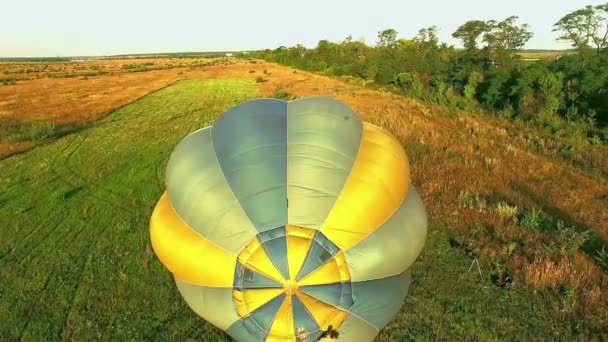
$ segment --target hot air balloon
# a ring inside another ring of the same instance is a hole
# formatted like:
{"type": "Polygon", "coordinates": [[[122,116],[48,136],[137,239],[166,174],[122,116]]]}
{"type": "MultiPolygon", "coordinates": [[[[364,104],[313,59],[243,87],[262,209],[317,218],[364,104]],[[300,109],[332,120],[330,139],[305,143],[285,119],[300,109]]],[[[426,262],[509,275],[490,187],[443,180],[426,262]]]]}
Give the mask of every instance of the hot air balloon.
{"type": "Polygon", "coordinates": [[[166,191],[161,197],[151,217],[151,240],[154,251],[161,263],[173,274],[178,290],[191,309],[238,341],[316,341],[331,327],[339,333],[339,339],[347,341],[371,341],[401,308],[412,279],[410,269],[423,247],[427,232],[427,218],[421,199],[410,181],[409,163],[402,145],[387,131],[361,120],[346,104],[328,97],[309,97],[289,102],[272,99],[257,99],[241,103],[224,113],[214,125],[191,133],[178,144],[170,156],[166,170],[166,191]]]}

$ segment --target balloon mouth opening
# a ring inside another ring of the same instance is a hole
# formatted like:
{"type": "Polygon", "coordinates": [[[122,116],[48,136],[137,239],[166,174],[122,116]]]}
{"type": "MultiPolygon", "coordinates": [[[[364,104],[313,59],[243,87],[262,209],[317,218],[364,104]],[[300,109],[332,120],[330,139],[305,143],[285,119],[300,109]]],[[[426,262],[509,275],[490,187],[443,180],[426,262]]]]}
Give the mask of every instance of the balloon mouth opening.
{"type": "Polygon", "coordinates": [[[285,282],[283,287],[286,294],[287,295],[289,296],[296,295],[299,289],[299,287],[298,283],[294,280],[292,280],[290,279],[285,282]]]}
{"type": "Polygon", "coordinates": [[[258,233],[239,253],[234,277],[233,292],[234,304],[245,328],[253,335],[264,339],[270,336],[280,337],[286,334],[292,336],[298,327],[305,327],[307,334],[320,334],[328,326],[339,327],[343,322],[348,311],[354,303],[350,274],[343,251],[319,230],[289,225],[258,233]],[[271,317],[285,317],[275,325],[271,317]],[[286,329],[285,324],[293,327],[286,329]]]}

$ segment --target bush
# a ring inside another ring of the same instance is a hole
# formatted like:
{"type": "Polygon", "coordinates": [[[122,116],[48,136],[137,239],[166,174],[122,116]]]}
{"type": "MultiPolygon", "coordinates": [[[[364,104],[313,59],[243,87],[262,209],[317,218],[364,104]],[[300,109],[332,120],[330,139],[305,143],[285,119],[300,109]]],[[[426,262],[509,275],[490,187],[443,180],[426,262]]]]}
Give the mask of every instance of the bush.
{"type": "Polygon", "coordinates": [[[297,96],[296,95],[291,93],[284,89],[279,89],[277,90],[276,90],[272,97],[278,99],[286,101],[289,101],[297,98],[297,96]]]}
{"type": "Polygon", "coordinates": [[[543,222],[542,213],[543,212],[534,208],[530,211],[525,212],[523,216],[520,221],[521,226],[522,226],[529,229],[533,229],[535,230],[540,228],[543,222]]]}
{"type": "Polygon", "coordinates": [[[596,254],[595,259],[599,262],[600,266],[607,270],[608,270],[608,251],[606,248],[606,246],[603,246],[601,250],[597,251],[597,256],[596,254]]]}
{"type": "Polygon", "coordinates": [[[557,221],[557,228],[558,233],[547,248],[551,254],[562,256],[567,256],[575,254],[590,238],[590,231],[579,231],[572,227],[566,226],[563,221],[557,221]]]}
{"type": "Polygon", "coordinates": [[[256,79],[256,83],[261,83],[269,81],[267,80],[260,76],[259,75],[256,79]]]}
{"type": "Polygon", "coordinates": [[[413,97],[420,98],[423,93],[423,87],[417,74],[406,72],[397,74],[394,78],[393,83],[397,85],[406,92],[405,93],[413,97]]]}
{"type": "Polygon", "coordinates": [[[32,140],[36,141],[40,141],[48,139],[53,137],[56,132],[56,128],[55,124],[48,122],[40,121],[36,121],[30,123],[27,128],[27,136],[32,140]]]}

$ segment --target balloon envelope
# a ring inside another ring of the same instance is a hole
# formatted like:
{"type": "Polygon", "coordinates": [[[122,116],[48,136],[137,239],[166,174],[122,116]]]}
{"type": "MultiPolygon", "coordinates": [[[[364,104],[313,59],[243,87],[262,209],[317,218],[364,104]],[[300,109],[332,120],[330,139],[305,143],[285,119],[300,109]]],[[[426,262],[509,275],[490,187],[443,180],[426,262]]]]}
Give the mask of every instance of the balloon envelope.
{"type": "Polygon", "coordinates": [[[172,152],[166,170],[166,191],[158,202],[151,219],[151,238],[154,251],[162,263],[172,272],[181,295],[195,312],[239,341],[276,341],[317,340],[330,325],[340,333],[340,339],[350,341],[372,340],[400,309],[411,281],[410,268],[422,249],[426,238],[427,220],[424,207],[410,180],[409,163],[402,145],[389,133],[360,119],[351,109],[340,101],[324,97],[311,97],[288,102],[271,99],[260,99],[244,102],[226,112],[212,127],[206,127],[185,137],[172,152]]]}

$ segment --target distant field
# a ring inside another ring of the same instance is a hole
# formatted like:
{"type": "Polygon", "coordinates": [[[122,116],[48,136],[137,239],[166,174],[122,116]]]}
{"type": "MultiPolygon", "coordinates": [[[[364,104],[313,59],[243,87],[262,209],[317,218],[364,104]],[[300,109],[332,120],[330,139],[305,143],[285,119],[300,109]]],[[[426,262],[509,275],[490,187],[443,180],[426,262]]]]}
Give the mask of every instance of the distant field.
{"type": "MultiPolygon", "coordinates": [[[[0,160],[0,340],[183,340],[228,341],[226,336],[194,315],[178,294],[169,272],[158,262],[150,246],[148,227],[151,211],[163,189],[164,167],[169,154],[181,138],[204,125],[212,124],[222,112],[241,101],[255,97],[334,96],[351,106],[363,119],[386,128],[403,142],[412,163],[413,180],[428,210],[430,222],[428,243],[413,269],[414,281],[401,313],[379,334],[378,341],[440,340],[586,340],[608,332],[608,275],[595,255],[608,242],[608,181],[602,169],[580,170],[533,148],[544,137],[533,129],[500,119],[432,106],[385,92],[363,88],[360,83],[308,73],[269,63],[229,60],[193,68],[174,69],[59,79],[22,80],[13,85],[0,86],[0,123],[7,117],[27,123],[34,119],[81,125],[63,134],[32,142],[29,150],[0,160]],[[572,235],[560,233],[558,220],[563,220],[569,234],[589,230],[589,241],[571,251],[572,235]],[[493,277],[506,274],[515,277],[515,288],[508,290],[494,285],[493,277]],[[470,269],[473,254],[479,258],[483,276],[470,269]],[[82,90],[81,100],[72,100],[68,94],[82,90]]],[[[5,133],[17,129],[5,124],[5,133]]]]}
{"type": "Polygon", "coordinates": [[[568,54],[573,52],[555,51],[550,51],[548,52],[521,52],[517,54],[523,59],[536,60],[553,60],[558,58],[563,55],[568,54]]]}

